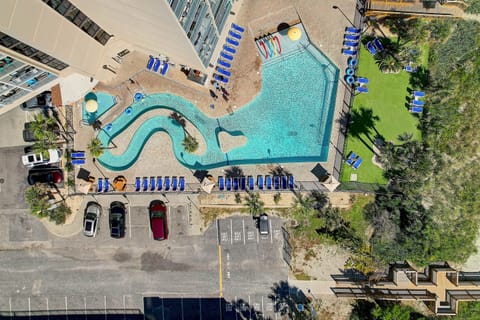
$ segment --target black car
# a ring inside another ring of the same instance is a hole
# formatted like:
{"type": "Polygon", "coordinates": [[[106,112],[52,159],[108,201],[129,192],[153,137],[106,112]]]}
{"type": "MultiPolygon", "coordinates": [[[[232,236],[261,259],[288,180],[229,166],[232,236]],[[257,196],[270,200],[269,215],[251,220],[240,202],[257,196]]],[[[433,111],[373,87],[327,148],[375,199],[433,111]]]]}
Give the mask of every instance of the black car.
{"type": "Polygon", "coordinates": [[[43,92],[37,96],[25,102],[20,107],[24,110],[29,110],[39,108],[43,108],[43,109],[47,108],[52,107],[52,100],[51,91],[47,91],[43,92]]]}
{"type": "Polygon", "coordinates": [[[28,183],[32,185],[39,183],[57,184],[62,182],[64,177],[63,176],[63,172],[60,168],[56,167],[48,166],[39,166],[32,168],[29,172],[27,179],[28,183]]]}
{"type": "Polygon", "coordinates": [[[110,233],[112,238],[123,238],[125,235],[125,223],[126,209],[124,203],[117,201],[115,201],[110,204],[109,222],[110,228],[110,233]]]}

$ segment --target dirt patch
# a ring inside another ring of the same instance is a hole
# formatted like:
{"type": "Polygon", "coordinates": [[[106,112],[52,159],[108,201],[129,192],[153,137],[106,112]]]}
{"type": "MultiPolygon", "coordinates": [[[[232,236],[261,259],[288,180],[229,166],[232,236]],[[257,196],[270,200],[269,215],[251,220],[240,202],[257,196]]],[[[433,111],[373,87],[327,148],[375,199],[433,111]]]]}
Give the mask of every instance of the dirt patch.
{"type": "Polygon", "coordinates": [[[180,271],[187,271],[191,268],[188,264],[176,263],[168,259],[157,253],[150,252],[146,252],[141,255],[141,270],[146,271],[158,271],[156,270],[163,271],[173,270],[180,271]]]}
{"type": "Polygon", "coordinates": [[[118,262],[125,262],[131,259],[131,253],[129,252],[124,249],[120,248],[121,249],[116,250],[113,256],[113,259],[118,262]]]}

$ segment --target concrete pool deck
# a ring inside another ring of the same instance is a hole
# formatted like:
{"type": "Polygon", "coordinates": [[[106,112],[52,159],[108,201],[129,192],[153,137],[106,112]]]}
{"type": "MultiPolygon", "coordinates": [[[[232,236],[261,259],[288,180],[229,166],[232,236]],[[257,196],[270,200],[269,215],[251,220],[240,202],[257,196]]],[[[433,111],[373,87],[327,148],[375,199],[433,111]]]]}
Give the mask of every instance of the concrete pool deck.
{"type": "MultiPolygon", "coordinates": [[[[133,94],[138,91],[148,94],[153,93],[168,92],[182,96],[196,105],[202,112],[211,117],[216,117],[234,112],[253,99],[261,88],[261,60],[255,47],[254,38],[277,28],[281,22],[294,23],[301,19],[311,41],[343,72],[347,59],[341,53],[344,29],[349,23],[342,13],[332,8],[333,4],[340,7],[343,13],[353,21],[355,2],[346,0],[340,1],[327,0],[323,1],[307,0],[296,1],[282,0],[273,2],[266,0],[243,0],[235,3],[233,10],[236,14],[230,16],[223,34],[228,32],[230,22],[234,19],[236,23],[247,28],[232,66],[232,77],[227,89],[230,94],[229,101],[225,101],[221,96],[216,101],[209,95],[209,89],[216,90],[209,84],[202,86],[188,80],[178,64],[174,67],[170,68],[165,78],[144,70],[149,55],[136,51],[132,52],[123,59],[123,63],[117,68],[118,74],[109,83],[101,83],[96,86],[97,91],[104,91],[117,96],[118,104],[100,119],[104,125],[110,122],[133,101],[133,94]],[[211,104],[215,104],[215,108],[211,108],[211,104]]],[[[102,167],[98,168],[89,160],[85,168],[92,171],[92,175],[100,176],[104,175],[112,179],[119,174],[124,175],[131,184],[136,176],[185,176],[187,183],[198,183],[191,170],[187,169],[176,160],[172,150],[171,140],[167,134],[159,132],[154,134],[146,144],[137,162],[126,171],[112,172],[102,167]]],[[[311,172],[318,163],[275,163],[260,165],[241,165],[244,175],[269,174],[272,169],[281,166],[296,177],[296,181],[318,182],[318,177],[311,172]]],[[[345,87],[341,80],[338,84],[334,120],[332,127],[328,160],[320,165],[329,173],[333,173],[339,129],[340,114],[344,106],[345,87]]],[[[91,128],[85,127],[77,132],[75,146],[76,150],[84,150],[96,132],[91,128]]],[[[114,139],[116,145],[123,146],[129,143],[129,137],[138,127],[141,121],[137,121],[128,128],[130,135],[126,132],[114,139]]],[[[215,177],[223,174],[229,167],[208,170],[215,177]]],[[[75,109],[75,119],[81,119],[81,106],[75,109]]],[[[221,48],[225,37],[221,36],[217,51],[221,48]]],[[[213,67],[208,71],[213,73],[213,67]]]]}

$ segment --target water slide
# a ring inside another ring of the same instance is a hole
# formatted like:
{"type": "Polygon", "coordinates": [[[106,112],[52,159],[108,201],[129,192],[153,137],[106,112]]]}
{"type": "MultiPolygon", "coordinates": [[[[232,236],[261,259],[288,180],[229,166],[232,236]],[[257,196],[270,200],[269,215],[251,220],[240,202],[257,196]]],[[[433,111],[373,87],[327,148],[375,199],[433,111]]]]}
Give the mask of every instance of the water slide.
{"type": "Polygon", "coordinates": [[[262,39],[260,39],[256,41],[257,46],[260,52],[261,52],[265,59],[268,59],[269,57],[269,55],[266,47],[262,39]]]}
{"type": "Polygon", "coordinates": [[[263,40],[263,44],[264,42],[265,44],[268,48],[270,57],[273,57],[275,55],[275,51],[268,38],[267,41],[263,40]]]}
{"type": "Polygon", "coordinates": [[[279,54],[281,54],[282,50],[279,38],[277,38],[279,37],[275,35],[273,38],[273,41],[276,41],[277,45],[277,49],[279,54]]]}

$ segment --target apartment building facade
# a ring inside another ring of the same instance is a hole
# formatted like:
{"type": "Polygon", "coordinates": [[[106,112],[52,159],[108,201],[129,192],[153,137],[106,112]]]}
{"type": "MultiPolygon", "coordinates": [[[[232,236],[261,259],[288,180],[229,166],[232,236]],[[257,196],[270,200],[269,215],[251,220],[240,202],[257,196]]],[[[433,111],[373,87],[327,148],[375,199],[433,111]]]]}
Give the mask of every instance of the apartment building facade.
{"type": "Polygon", "coordinates": [[[104,68],[117,53],[136,50],[155,55],[161,54],[180,64],[202,71],[208,67],[212,55],[232,6],[232,0],[28,0],[2,0],[0,14],[0,114],[17,106],[28,99],[58,83],[60,79],[73,74],[78,74],[102,81],[106,81],[104,68]]]}

